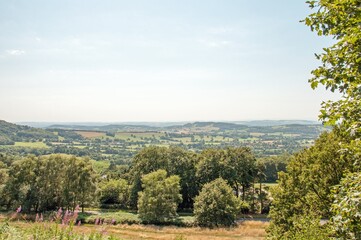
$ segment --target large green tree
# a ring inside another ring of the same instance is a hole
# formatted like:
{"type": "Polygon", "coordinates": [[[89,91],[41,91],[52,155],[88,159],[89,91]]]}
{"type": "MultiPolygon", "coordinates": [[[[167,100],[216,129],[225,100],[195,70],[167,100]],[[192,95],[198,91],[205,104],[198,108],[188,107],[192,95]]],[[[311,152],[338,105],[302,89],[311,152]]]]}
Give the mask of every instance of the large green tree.
{"type": "Polygon", "coordinates": [[[280,172],[278,186],[272,190],[272,194],[273,200],[270,215],[272,219],[269,230],[271,234],[269,235],[277,239],[282,238],[282,236],[289,236],[295,229],[294,227],[299,217],[312,213],[322,217],[331,217],[330,208],[334,200],[334,195],[331,193],[334,186],[338,184],[342,178],[345,171],[353,171],[354,169],[352,158],[345,156],[342,157],[341,145],[339,144],[341,139],[336,132],[324,133],[316,140],[315,145],[296,154],[291,160],[287,167],[287,173],[280,172]]]}
{"type": "Polygon", "coordinates": [[[224,179],[232,186],[235,192],[238,197],[240,189],[242,189],[242,199],[245,200],[245,195],[246,191],[251,185],[255,177],[256,173],[256,160],[250,149],[245,147],[240,147],[236,148],[216,149],[207,149],[203,151],[199,154],[199,160],[196,167],[197,171],[196,173],[201,185],[212,181],[220,177],[224,179]]]}
{"type": "Polygon", "coordinates": [[[231,187],[227,183],[226,181],[221,178],[218,178],[204,185],[199,195],[196,197],[194,207],[194,213],[196,221],[199,225],[211,227],[216,226],[230,226],[234,224],[236,220],[237,214],[241,206],[241,200],[235,196],[231,187]]]}
{"type": "Polygon", "coordinates": [[[320,54],[316,54],[316,57],[322,62],[321,66],[311,72],[315,75],[310,81],[312,88],[316,88],[320,84],[324,85],[325,87],[333,92],[338,91],[342,94],[342,98],[338,101],[332,102],[333,101],[324,102],[322,108],[320,118],[331,124],[335,124],[340,121],[351,134],[360,136],[361,132],[361,26],[361,2],[358,0],[315,0],[307,2],[311,8],[316,10],[303,21],[310,27],[312,31],[316,31],[318,35],[331,36],[336,40],[336,43],[330,47],[324,48],[324,52],[320,54]]]}
{"type": "Polygon", "coordinates": [[[37,157],[32,156],[13,162],[9,169],[9,176],[3,191],[3,195],[8,207],[17,207],[21,205],[25,211],[40,211],[51,210],[63,207],[70,209],[74,209],[77,204],[83,207],[93,201],[96,190],[96,175],[88,159],[70,157],[59,155],[49,155],[51,156],[37,157]]]}
{"type": "MultiPolygon", "coordinates": [[[[338,184],[347,172],[354,172],[358,177],[360,168],[361,102],[361,0],[313,0],[307,2],[314,11],[303,21],[320,36],[332,36],[336,42],[331,46],[323,49],[322,54],[316,54],[316,58],[321,61],[321,65],[316,69],[312,71],[313,77],[309,80],[312,88],[317,88],[320,84],[325,86],[329,91],[342,93],[340,100],[323,102],[320,117],[325,123],[336,126],[333,133],[321,136],[313,147],[298,154],[291,162],[287,168],[287,173],[281,174],[278,188],[273,193],[274,200],[271,212],[272,221],[270,227],[270,238],[278,239],[296,235],[305,236],[298,231],[296,227],[300,219],[311,212],[326,217],[330,217],[336,213],[345,213],[351,209],[343,208],[342,202],[349,192],[353,192],[353,188],[347,183],[347,179],[342,181],[343,189],[336,194],[332,194],[331,190],[338,184]],[[331,212],[331,206],[334,200],[334,206],[342,207],[331,212]]],[[[347,217],[339,222],[352,220],[347,217]]],[[[350,233],[352,228],[348,226],[350,233]]]]}
{"type": "Polygon", "coordinates": [[[196,171],[195,167],[197,159],[196,154],[192,152],[176,146],[164,147],[151,146],[144,148],[136,154],[136,155],[133,159],[129,175],[130,176],[131,190],[130,202],[131,206],[136,207],[138,198],[138,192],[142,190],[141,179],[143,175],[162,169],[166,170],[171,175],[178,175],[180,178],[181,191],[183,202],[179,205],[184,208],[190,208],[193,204],[193,198],[198,194],[198,185],[196,177],[196,171]]]}
{"type": "Polygon", "coordinates": [[[143,191],[139,193],[138,209],[139,217],[143,222],[150,223],[163,223],[173,221],[177,216],[177,212],[176,212],[178,204],[181,202],[182,197],[179,193],[180,189],[180,179],[178,176],[174,175],[167,177],[167,172],[161,169],[143,176],[142,179],[142,183],[143,191]]]}

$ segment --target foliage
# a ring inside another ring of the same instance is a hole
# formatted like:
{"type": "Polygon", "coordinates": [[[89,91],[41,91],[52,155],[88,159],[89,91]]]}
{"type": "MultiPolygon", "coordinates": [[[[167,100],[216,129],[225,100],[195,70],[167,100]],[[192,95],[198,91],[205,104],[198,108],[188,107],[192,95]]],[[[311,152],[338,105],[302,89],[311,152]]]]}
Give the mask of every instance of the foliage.
{"type": "Polygon", "coordinates": [[[177,216],[176,210],[178,205],[182,199],[181,194],[179,194],[180,188],[180,178],[175,175],[167,177],[167,172],[164,170],[158,170],[142,177],[142,186],[144,190],[139,193],[139,197],[138,208],[139,217],[143,222],[150,223],[163,223],[173,221],[177,216]]]}
{"type": "Polygon", "coordinates": [[[111,179],[111,180],[104,182],[101,183],[100,190],[100,202],[103,204],[120,204],[123,208],[127,206],[128,201],[129,197],[129,187],[127,181],[123,179],[115,180],[116,179],[111,179]]]}
{"type": "Polygon", "coordinates": [[[262,167],[262,172],[264,175],[264,182],[271,183],[275,183],[278,179],[278,172],[284,172],[286,171],[286,167],[291,157],[291,155],[286,153],[279,156],[273,156],[265,158],[260,158],[262,159],[257,160],[258,165],[262,167]]]}
{"type": "Polygon", "coordinates": [[[204,185],[199,195],[196,197],[194,207],[194,213],[197,223],[202,226],[206,226],[210,227],[217,226],[230,226],[234,224],[241,204],[241,202],[233,193],[232,188],[228,185],[226,181],[221,178],[218,178],[213,181],[204,185]]]}
{"type": "Polygon", "coordinates": [[[184,207],[190,207],[193,203],[193,199],[198,192],[198,186],[196,182],[195,171],[195,163],[196,159],[195,154],[179,147],[172,146],[168,148],[164,147],[151,146],[141,149],[133,159],[130,171],[131,181],[132,185],[131,190],[131,200],[130,204],[133,206],[137,205],[138,192],[142,190],[141,183],[141,176],[160,169],[164,169],[171,175],[177,175],[181,178],[180,183],[183,202],[180,204],[184,207]]]}
{"type": "Polygon", "coordinates": [[[3,196],[7,204],[8,208],[21,205],[25,211],[37,211],[53,210],[60,207],[64,207],[74,209],[77,204],[83,207],[94,200],[96,176],[88,159],[77,158],[58,155],[49,155],[51,156],[37,157],[32,156],[13,162],[9,170],[9,178],[4,188],[3,196]]]}
{"type": "Polygon", "coordinates": [[[199,156],[199,160],[196,166],[197,171],[196,173],[199,180],[201,184],[206,184],[204,183],[210,182],[220,177],[224,179],[232,186],[235,191],[237,196],[239,192],[239,187],[242,186],[243,200],[245,200],[245,193],[247,188],[249,188],[256,174],[256,160],[252,153],[250,149],[245,147],[241,147],[237,148],[215,149],[207,149],[201,152],[199,156]]]}
{"type": "Polygon", "coordinates": [[[294,216],[292,220],[293,224],[289,232],[285,232],[287,233],[281,232],[274,233],[267,238],[270,240],[276,239],[279,240],[285,239],[302,240],[308,239],[306,240],[319,240],[330,239],[331,235],[330,232],[331,232],[330,228],[328,224],[321,224],[320,216],[310,211],[306,214],[294,216]]]}
{"type": "Polygon", "coordinates": [[[340,121],[347,127],[349,132],[360,136],[361,132],[361,123],[360,119],[361,113],[361,31],[360,27],[361,21],[361,4],[359,0],[332,0],[314,1],[306,1],[311,8],[318,10],[308,16],[304,21],[306,25],[310,26],[312,31],[316,31],[318,35],[332,36],[336,39],[336,43],[330,47],[324,48],[324,52],[320,54],[316,54],[317,59],[321,61],[323,65],[312,71],[314,76],[310,81],[312,88],[316,88],[320,83],[333,92],[337,90],[342,94],[342,99],[334,102],[330,101],[323,103],[320,118],[329,123],[334,124],[340,121]]]}
{"type": "Polygon", "coordinates": [[[335,200],[332,206],[332,211],[333,215],[332,219],[332,225],[337,235],[341,239],[361,239],[361,172],[356,172],[347,174],[341,181],[339,185],[335,187],[335,200]]]}
{"type": "Polygon", "coordinates": [[[345,157],[341,157],[341,147],[339,143],[340,139],[335,132],[322,134],[313,147],[304,150],[294,156],[287,167],[287,173],[279,173],[279,179],[278,186],[273,188],[272,193],[273,200],[270,215],[272,219],[270,226],[270,234],[275,236],[286,234],[293,231],[295,223],[294,220],[299,216],[305,215],[310,211],[322,217],[327,217],[331,216],[330,207],[335,197],[331,193],[332,188],[339,183],[345,171],[354,169],[353,161],[345,157]]]}

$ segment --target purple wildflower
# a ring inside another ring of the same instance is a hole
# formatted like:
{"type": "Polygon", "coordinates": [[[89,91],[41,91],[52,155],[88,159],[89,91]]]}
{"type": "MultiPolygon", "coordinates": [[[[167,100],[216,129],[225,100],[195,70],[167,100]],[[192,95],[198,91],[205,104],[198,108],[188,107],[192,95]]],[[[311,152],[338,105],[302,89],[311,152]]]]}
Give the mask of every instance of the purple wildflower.
{"type": "Polygon", "coordinates": [[[18,213],[20,213],[22,209],[22,208],[23,207],[19,206],[16,211],[18,213]]]}

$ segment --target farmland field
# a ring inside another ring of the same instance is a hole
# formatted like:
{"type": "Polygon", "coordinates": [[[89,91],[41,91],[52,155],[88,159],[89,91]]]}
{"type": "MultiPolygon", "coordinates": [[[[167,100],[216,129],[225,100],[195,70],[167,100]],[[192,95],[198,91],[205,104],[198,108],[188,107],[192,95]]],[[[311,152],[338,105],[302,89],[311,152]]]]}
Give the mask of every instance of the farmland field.
{"type": "Polygon", "coordinates": [[[93,131],[74,131],[78,134],[84,137],[85,138],[92,138],[101,137],[107,135],[103,132],[93,131]]]}
{"type": "Polygon", "coordinates": [[[18,147],[22,147],[37,148],[49,148],[45,143],[41,142],[15,142],[14,146],[18,147]]]}

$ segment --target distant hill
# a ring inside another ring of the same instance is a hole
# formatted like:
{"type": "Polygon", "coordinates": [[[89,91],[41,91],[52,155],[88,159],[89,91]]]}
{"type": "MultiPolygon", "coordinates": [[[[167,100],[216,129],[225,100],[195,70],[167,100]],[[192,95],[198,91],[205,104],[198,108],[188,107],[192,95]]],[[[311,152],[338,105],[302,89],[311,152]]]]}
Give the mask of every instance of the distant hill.
{"type": "Polygon", "coordinates": [[[152,126],[146,125],[124,124],[120,124],[98,125],[94,124],[90,125],[66,124],[57,124],[49,126],[47,129],[57,129],[72,130],[91,131],[114,132],[137,132],[156,131],[179,132],[203,132],[216,131],[239,130],[243,130],[249,128],[257,128],[259,127],[268,129],[269,128],[280,126],[288,126],[292,128],[298,128],[301,126],[309,126],[322,125],[319,123],[314,121],[300,120],[280,120],[276,121],[272,120],[259,120],[257,121],[231,122],[198,122],[188,123],[177,125],[152,126]]]}
{"type": "Polygon", "coordinates": [[[306,120],[254,120],[250,121],[237,121],[232,123],[240,124],[248,126],[272,126],[291,125],[295,125],[293,124],[302,125],[320,125],[321,123],[316,121],[306,120]]]}
{"type": "Polygon", "coordinates": [[[58,136],[54,134],[55,133],[43,129],[35,128],[29,126],[19,125],[7,122],[3,120],[0,120],[0,145],[11,145],[18,141],[42,141],[43,139],[47,139],[54,140],[58,139],[58,136]]]}
{"type": "Polygon", "coordinates": [[[248,121],[226,121],[216,122],[210,121],[204,122],[200,121],[196,122],[186,122],[188,121],[180,122],[61,122],[63,123],[55,122],[20,122],[16,124],[25,125],[38,128],[58,128],[65,129],[92,130],[96,130],[100,131],[102,127],[106,128],[119,129],[119,130],[129,128],[144,128],[148,127],[161,128],[170,128],[182,126],[189,126],[188,124],[204,125],[209,124],[233,124],[249,126],[275,126],[296,124],[305,125],[319,125],[321,122],[306,120],[252,120],[248,121]],[[105,127],[110,126],[112,127],[105,127]]]}
{"type": "Polygon", "coordinates": [[[52,125],[47,128],[48,129],[63,129],[68,130],[97,131],[110,132],[114,132],[129,131],[127,132],[136,131],[152,131],[159,130],[159,128],[143,125],[113,125],[95,126],[75,125],[52,125]]]}

